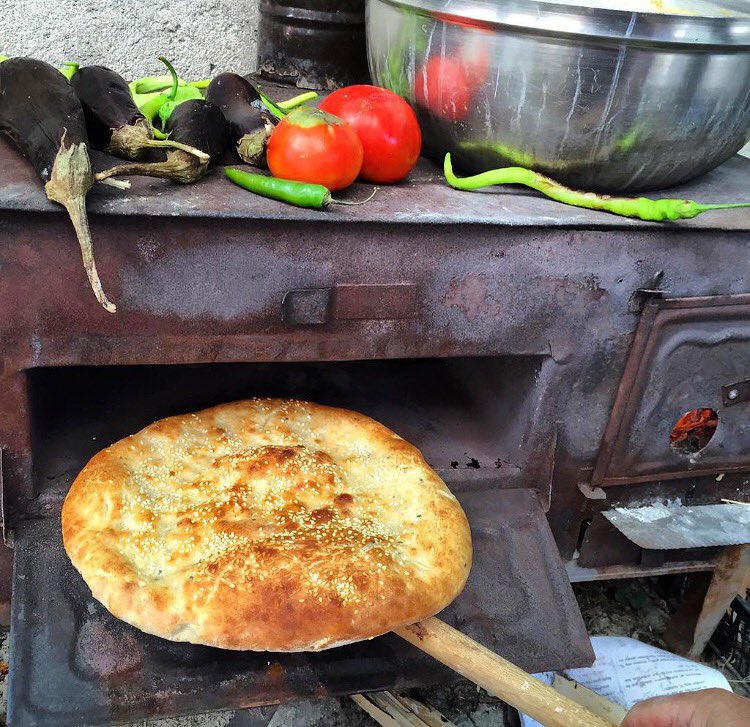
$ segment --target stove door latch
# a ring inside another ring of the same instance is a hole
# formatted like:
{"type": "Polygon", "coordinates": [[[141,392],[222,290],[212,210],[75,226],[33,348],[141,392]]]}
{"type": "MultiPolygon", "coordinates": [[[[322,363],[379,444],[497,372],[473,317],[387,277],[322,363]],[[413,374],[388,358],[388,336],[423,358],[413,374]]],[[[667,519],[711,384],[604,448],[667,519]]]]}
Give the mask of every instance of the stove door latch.
{"type": "Polygon", "coordinates": [[[393,283],[389,284],[342,284],[327,288],[316,288],[289,290],[282,299],[282,320],[286,325],[295,326],[320,325],[335,321],[356,320],[405,320],[417,318],[419,314],[418,303],[418,286],[411,283],[393,283]]]}

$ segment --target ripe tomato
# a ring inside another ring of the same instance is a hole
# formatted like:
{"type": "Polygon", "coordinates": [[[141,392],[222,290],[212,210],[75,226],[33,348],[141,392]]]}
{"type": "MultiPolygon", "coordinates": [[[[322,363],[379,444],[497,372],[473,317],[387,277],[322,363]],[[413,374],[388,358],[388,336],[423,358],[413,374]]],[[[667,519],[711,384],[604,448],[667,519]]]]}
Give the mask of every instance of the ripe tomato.
{"type": "Polygon", "coordinates": [[[274,177],[322,185],[334,192],[348,187],[357,177],[362,166],[363,156],[362,144],[353,128],[337,117],[316,109],[302,107],[289,113],[274,129],[267,146],[267,164],[274,177]]]}
{"type": "Polygon", "coordinates": [[[472,81],[474,74],[467,71],[465,64],[457,59],[447,57],[433,56],[421,68],[416,75],[414,92],[418,103],[439,117],[447,121],[460,121],[468,116],[472,92],[472,81]]]}
{"type": "Polygon", "coordinates": [[[356,85],[343,88],[332,93],[320,103],[320,108],[342,118],[355,129],[363,145],[364,157],[360,177],[373,183],[386,184],[398,182],[407,176],[417,162],[421,148],[421,133],[415,113],[403,99],[387,89],[368,85],[356,85]]]}

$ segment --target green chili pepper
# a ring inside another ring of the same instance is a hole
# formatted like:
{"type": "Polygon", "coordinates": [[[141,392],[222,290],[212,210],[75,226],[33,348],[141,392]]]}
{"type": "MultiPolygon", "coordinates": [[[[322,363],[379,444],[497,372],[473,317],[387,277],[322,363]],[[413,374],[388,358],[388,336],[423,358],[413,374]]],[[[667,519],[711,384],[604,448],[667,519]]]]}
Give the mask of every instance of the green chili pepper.
{"type": "MultiPolygon", "coordinates": [[[[148,95],[154,93],[158,93],[170,88],[173,86],[173,77],[171,73],[165,75],[146,77],[134,80],[129,84],[131,91],[134,95],[148,95]]],[[[179,87],[187,84],[182,78],[177,79],[179,87]]]]}
{"type": "Polygon", "coordinates": [[[261,196],[285,202],[300,207],[322,210],[331,204],[356,205],[363,204],[370,201],[376,192],[376,187],[368,198],[362,201],[354,202],[334,199],[327,188],[318,184],[305,183],[257,174],[230,168],[225,168],[225,174],[232,182],[245,189],[261,196]]]}
{"type": "MultiPolygon", "coordinates": [[[[161,93],[151,96],[142,103],[138,102],[143,100],[134,95],[134,99],[139,109],[149,121],[153,125],[161,107],[166,103],[173,100],[177,92],[179,80],[173,66],[166,57],[160,55],[159,60],[165,64],[170,72],[172,83],[169,93],[161,93]]],[[[136,94],[140,97],[148,94],[136,94]]]]}
{"type": "Polygon", "coordinates": [[[285,101],[276,102],[276,107],[284,112],[288,112],[298,107],[307,102],[318,98],[318,94],[314,91],[308,91],[285,101]]]}
{"type": "Polygon", "coordinates": [[[0,55],[0,62],[2,62],[8,60],[9,60],[10,57],[2,55],[0,55]]]}
{"type": "Polygon", "coordinates": [[[472,190],[484,187],[505,184],[521,184],[534,189],[557,201],[574,206],[606,211],[618,215],[652,221],[687,219],[693,218],[703,212],[711,210],[750,207],[750,203],[718,204],[700,204],[690,200],[670,199],[659,199],[614,197],[573,190],[531,170],[519,167],[510,167],[489,171],[469,177],[459,178],[453,172],[450,154],[446,154],[444,165],[445,178],[451,187],[462,190],[472,190]]]}
{"type": "MultiPolygon", "coordinates": [[[[197,98],[202,98],[201,92],[197,89],[180,82],[175,70],[170,61],[161,55],[160,60],[168,67],[172,81],[171,87],[167,93],[133,93],[134,100],[139,109],[154,127],[157,116],[160,120],[163,127],[176,106],[185,101],[197,98]]],[[[140,82],[130,83],[131,90],[141,88],[140,82]]]]}
{"type": "Polygon", "coordinates": [[[63,76],[65,76],[68,81],[70,81],[72,77],[79,70],[80,64],[76,62],[64,62],[61,68],[59,69],[63,76]]]}
{"type": "Polygon", "coordinates": [[[267,107],[271,114],[280,120],[284,118],[285,112],[276,106],[265,94],[258,90],[258,93],[263,104],[267,107]]]}
{"type": "Polygon", "coordinates": [[[202,79],[197,81],[188,82],[187,85],[202,90],[207,88],[211,84],[211,79],[202,79]]]}
{"type": "Polygon", "coordinates": [[[201,99],[204,97],[198,89],[190,86],[178,87],[174,98],[162,105],[159,109],[158,115],[160,119],[162,128],[166,126],[167,122],[175,108],[182,103],[188,100],[197,99],[201,99]]]}

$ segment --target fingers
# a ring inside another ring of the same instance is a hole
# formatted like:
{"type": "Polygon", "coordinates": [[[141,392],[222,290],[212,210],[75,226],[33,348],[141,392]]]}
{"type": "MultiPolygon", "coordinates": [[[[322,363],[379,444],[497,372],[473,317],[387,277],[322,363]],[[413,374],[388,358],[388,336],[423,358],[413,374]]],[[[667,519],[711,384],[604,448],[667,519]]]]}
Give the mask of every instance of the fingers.
{"type": "Polygon", "coordinates": [[[630,710],[621,727],[747,727],[750,723],[750,700],[721,689],[708,689],[695,692],[690,692],[672,696],[654,698],[637,704],[630,710]]]}

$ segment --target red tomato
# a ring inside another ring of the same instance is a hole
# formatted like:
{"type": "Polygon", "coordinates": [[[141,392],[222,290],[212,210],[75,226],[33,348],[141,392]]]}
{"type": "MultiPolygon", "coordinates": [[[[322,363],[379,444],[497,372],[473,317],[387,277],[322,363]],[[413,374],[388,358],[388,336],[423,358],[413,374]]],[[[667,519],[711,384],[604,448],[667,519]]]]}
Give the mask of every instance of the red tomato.
{"type": "Polygon", "coordinates": [[[381,184],[395,183],[406,177],[417,162],[421,148],[421,133],[415,113],[403,99],[387,89],[368,85],[354,85],[336,91],[322,101],[320,108],[342,118],[355,129],[363,145],[364,157],[360,177],[374,183],[381,184]]]}
{"type": "Polygon", "coordinates": [[[415,95],[417,102],[441,118],[448,121],[460,121],[469,114],[473,73],[467,72],[463,63],[456,59],[434,56],[418,71],[415,80],[415,95]]]}
{"type": "Polygon", "coordinates": [[[303,107],[290,112],[274,129],[267,147],[267,164],[274,177],[322,185],[334,192],[348,187],[357,177],[362,166],[363,156],[362,144],[353,128],[341,119],[319,110],[303,107]]]}

